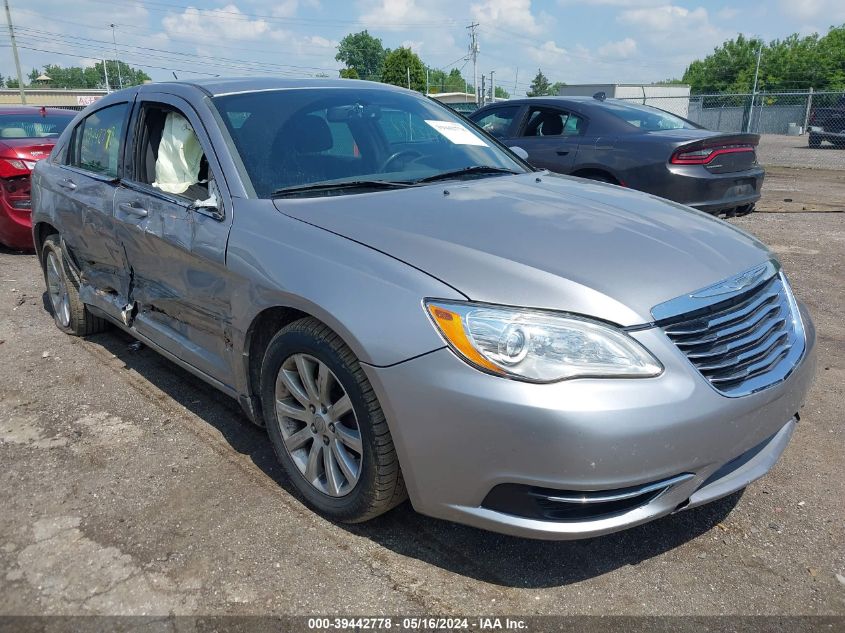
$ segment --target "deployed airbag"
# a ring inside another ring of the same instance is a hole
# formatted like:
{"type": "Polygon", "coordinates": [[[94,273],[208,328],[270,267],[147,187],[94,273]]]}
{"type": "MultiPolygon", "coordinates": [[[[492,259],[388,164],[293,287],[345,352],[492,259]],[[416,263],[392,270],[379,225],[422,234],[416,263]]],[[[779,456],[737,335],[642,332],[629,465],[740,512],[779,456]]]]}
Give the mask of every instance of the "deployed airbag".
{"type": "Polygon", "coordinates": [[[200,163],[203,153],[197,137],[193,129],[185,117],[176,112],[169,112],[166,117],[155,165],[155,179],[154,186],[168,193],[180,194],[184,192],[191,186],[199,182],[200,163]]]}

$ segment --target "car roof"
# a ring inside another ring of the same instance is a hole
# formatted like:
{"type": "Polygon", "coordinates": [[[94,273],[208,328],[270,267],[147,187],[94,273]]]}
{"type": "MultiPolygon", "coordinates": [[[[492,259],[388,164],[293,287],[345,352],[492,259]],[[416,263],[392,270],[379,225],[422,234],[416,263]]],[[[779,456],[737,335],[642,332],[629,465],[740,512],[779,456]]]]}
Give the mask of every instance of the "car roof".
{"type": "Polygon", "coordinates": [[[617,99],[608,98],[602,101],[591,96],[541,96],[539,97],[530,97],[504,100],[484,107],[507,105],[542,104],[550,104],[562,106],[566,105],[591,106],[600,106],[605,103],[628,103],[617,99]]]}
{"type": "Polygon", "coordinates": [[[185,81],[176,81],[152,83],[141,86],[142,90],[148,89],[157,90],[167,86],[183,86],[188,85],[198,88],[210,96],[217,96],[235,93],[307,88],[362,88],[403,91],[407,89],[383,83],[349,79],[307,78],[246,77],[234,78],[214,78],[185,81]]]}
{"type": "Polygon", "coordinates": [[[45,106],[13,105],[8,106],[0,105],[0,116],[7,115],[34,114],[40,114],[42,107],[46,108],[47,113],[52,113],[65,114],[71,116],[75,116],[78,111],[59,107],[45,106]]]}

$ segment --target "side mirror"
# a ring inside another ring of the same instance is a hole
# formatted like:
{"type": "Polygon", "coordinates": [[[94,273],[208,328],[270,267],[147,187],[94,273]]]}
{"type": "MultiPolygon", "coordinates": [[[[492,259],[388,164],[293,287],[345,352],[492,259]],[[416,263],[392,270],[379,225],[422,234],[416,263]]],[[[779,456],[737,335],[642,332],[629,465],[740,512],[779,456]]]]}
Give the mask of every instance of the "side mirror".
{"type": "Polygon", "coordinates": [[[218,189],[215,181],[212,179],[208,181],[209,189],[209,197],[204,200],[195,200],[190,206],[191,209],[196,211],[201,210],[218,220],[224,219],[224,214],[220,204],[220,198],[218,189]]]}
{"type": "Polygon", "coordinates": [[[525,161],[528,161],[529,155],[527,151],[521,147],[517,146],[513,146],[509,149],[520,158],[525,161]]]}

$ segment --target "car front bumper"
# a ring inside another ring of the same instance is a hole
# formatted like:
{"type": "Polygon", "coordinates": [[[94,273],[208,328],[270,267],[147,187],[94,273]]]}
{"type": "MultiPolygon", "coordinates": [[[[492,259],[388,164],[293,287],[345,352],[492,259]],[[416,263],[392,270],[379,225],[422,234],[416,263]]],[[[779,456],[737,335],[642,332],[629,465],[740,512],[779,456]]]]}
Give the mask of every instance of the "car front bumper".
{"type": "Polygon", "coordinates": [[[806,310],[802,308],[807,340],[805,354],[785,381],[745,397],[729,398],[717,393],[658,328],[631,333],[664,364],[665,370],[659,377],[643,379],[580,379],[542,385],[520,382],[487,375],[467,365],[446,348],[387,368],[364,366],[387,415],[412,503],[420,513],[518,536],[548,539],[573,539],[601,535],[637,525],[686,507],[694,507],[737,491],[769,470],[786,447],[815,372],[815,331],[806,310]],[[680,477],[680,481],[622,509],[576,519],[547,520],[489,508],[489,493],[501,484],[529,491],[583,492],[585,497],[605,491],[629,490],[680,477]]]}

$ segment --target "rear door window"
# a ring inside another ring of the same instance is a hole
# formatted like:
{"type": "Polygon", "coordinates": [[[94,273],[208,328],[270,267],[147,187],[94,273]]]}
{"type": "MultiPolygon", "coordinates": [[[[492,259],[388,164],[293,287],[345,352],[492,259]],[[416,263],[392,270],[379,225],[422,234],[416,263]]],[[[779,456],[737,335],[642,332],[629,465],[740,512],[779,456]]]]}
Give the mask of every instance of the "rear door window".
{"type": "Polygon", "coordinates": [[[474,122],[487,132],[495,137],[500,139],[506,138],[513,120],[519,110],[519,106],[508,106],[495,109],[477,118],[473,116],[471,118],[474,122]]]}
{"type": "Polygon", "coordinates": [[[542,108],[536,107],[529,111],[526,125],[522,134],[523,137],[572,136],[578,136],[584,133],[586,122],[583,118],[567,111],[555,108],[542,108]]]}
{"type": "Polygon", "coordinates": [[[75,129],[69,164],[79,168],[109,177],[117,177],[127,113],[129,107],[127,103],[121,103],[98,110],[81,121],[75,129]]]}

